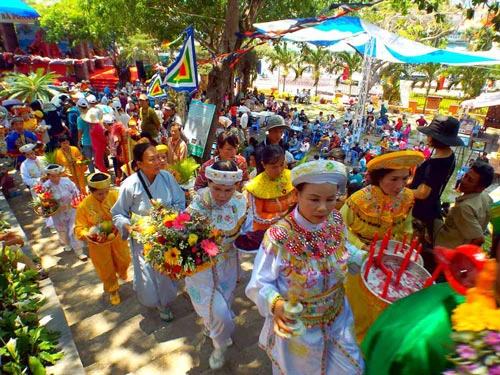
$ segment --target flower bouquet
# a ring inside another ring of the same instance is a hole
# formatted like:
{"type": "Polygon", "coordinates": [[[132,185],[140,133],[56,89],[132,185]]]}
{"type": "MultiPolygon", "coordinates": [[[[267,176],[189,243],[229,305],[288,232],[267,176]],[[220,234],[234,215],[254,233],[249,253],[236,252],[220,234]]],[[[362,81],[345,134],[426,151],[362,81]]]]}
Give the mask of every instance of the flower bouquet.
{"type": "Polygon", "coordinates": [[[53,198],[53,193],[51,189],[42,185],[38,185],[34,187],[34,191],[36,195],[30,204],[36,214],[46,218],[55,215],[59,209],[59,205],[56,199],[53,198]]]}
{"type": "Polygon", "coordinates": [[[103,221],[97,225],[90,228],[86,234],[87,240],[90,242],[97,244],[105,244],[110,243],[115,240],[118,235],[118,230],[114,225],[112,221],[103,221]]]}
{"type": "Polygon", "coordinates": [[[448,355],[447,359],[455,365],[455,369],[443,372],[444,375],[500,375],[500,311],[497,307],[492,286],[496,277],[496,264],[494,260],[489,260],[489,264],[485,266],[477,278],[476,287],[467,290],[466,301],[455,308],[451,319],[453,331],[450,336],[456,344],[455,352],[448,355]]]}
{"type": "Polygon", "coordinates": [[[140,232],[136,232],[135,237],[140,243],[144,244],[144,254],[146,261],[151,263],[155,269],[174,280],[179,280],[209,268],[213,266],[213,259],[219,252],[219,245],[221,238],[221,232],[207,222],[207,218],[196,213],[178,212],[164,206],[158,201],[153,201],[153,206],[148,217],[141,217],[135,224],[142,228],[140,232]]]}

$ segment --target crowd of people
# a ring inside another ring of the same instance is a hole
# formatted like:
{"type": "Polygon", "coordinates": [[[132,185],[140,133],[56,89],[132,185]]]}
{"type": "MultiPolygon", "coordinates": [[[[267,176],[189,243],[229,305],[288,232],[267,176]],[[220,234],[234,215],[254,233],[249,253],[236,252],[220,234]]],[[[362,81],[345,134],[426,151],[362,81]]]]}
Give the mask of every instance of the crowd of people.
{"type": "MultiPolygon", "coordinates": [[[[44,222],[56,231],[65,250],[74,252],[82,262],[86,260],[85,245],[112,306],[121,303],[118,279],[127,280],[128,265],[133,265],[134,289],[141,304],[158,310],[159,318],[167,323],[174,319],[171,307],[178,295],[178,283],[156,270],[145,260],[144,247],[133,234],[145,230],[133,218],[148,215],[154,199],[167,207],[202,214],[222,233],[221,253],[215,257],[214,266],[186,278],[186,290],[214,348],[208,362],[212,370],[224,366],[226,349],[231,345],[235,328],[231,306],[240,269],[239,251],[255,252],[254,268],[245,292],[264,318],[259,342],[270,357],[274,374],[363,374],[366,368],[359,345],[378,316],[368,309],[359,289],[358,273],[373,239],[383,237],[389,230],[393,239],[400,240],[405,236],[417,236],[424,247],[426,267],[433,271],[433,245],[453,248],[463,244],[483,245],[492,201],[484,191],[493,181],[493,168],[482,160],[471,164],[457,186],[461,194],[444,219],[441,208],[441,196],[455,169],[456,160],[452,146],[463,146],[458,134],[459,121],[449,116],[437,116],[428,124],[418,120],[417,132],[427,138],[412,150],[407,149],[412,124],[403,116],[392,124],[382,109],[376,120],[374,103],[368,104],[365,118],[359,121],[353,117],[352,108],[347,107],[341,121],[320,111],[313,121],[306,114],[270,96],[261,101],[259,93],[248,93],[220,112],[214,156],[201,165],[196,175],[191,196],[187,196],[169,169],[170,165],[188,158],[188,145],[183,133],[184,122],[172,102],[152,103],[138,85],[94,94],[88,83],[71,86],[56,106],[36,101],[27,106],[11,107],[1,120],[10,133],[6,138],[6,152],[14,159],[23,181],[33,194],[38,186],[50,189],[59,203],[59,211],[44,222]],[[293,320],[286,312],[285,303],[297,297],[305,307],[301,318],[306,326],[303,336],[293,336],[293,320]],[[94,243],[90,228],[112,220],[119,234],[106,244],[94,243]],[[261,121],[253,119],[250,106],[274,112],[261,121]],[[44,164],[41,155],[52,150],[56,154],[53,163],[44,164]],[[76,208],[70,202],[78,195],[86,196],[76,208]],[[371,144],[369,134],[380,137],[378,144],[371,144]],[[301,292],[294,296],[298,284],[301,292]]],[[[295,102],[307,101],[307,96],[298,92],[295,102]]]]}

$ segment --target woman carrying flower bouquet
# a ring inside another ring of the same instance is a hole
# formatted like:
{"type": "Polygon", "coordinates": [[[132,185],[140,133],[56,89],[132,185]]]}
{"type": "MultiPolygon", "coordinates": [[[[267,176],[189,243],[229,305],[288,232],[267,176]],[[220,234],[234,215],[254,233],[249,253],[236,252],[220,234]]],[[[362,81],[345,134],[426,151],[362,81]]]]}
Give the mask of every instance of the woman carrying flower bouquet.
{"type": "MultiPolygon", "coordinates": [[[[183,191],[170,173],[161,169],[161,163],[159,155],[154,146],[149,143],[138,143],[133,150],[134,161],[139,170],[130,176],[121,183],[117,201],[111,210],[113,221],[121,234],[123,240],[127,240],[133,231],[140,231],[146,229],[132,223],[132,215],[144,216],[148,215],[151,207],[151,199],[160,200],[164,206],[181,210],[185,208],[185,196],[183,191]]],[[[132,253],[132,261],[134,269],[134,288],[141,304],[150,307],[158,307],[161,321],[168,322],[173,319],[173,315],[167,305],[175,300],[177,293],[177,287],[176,283],[154,269],[151,265],[145,261],[143,245],[133,238],[130,238],[130,245],[132,253]]]]}
{"type": "Polygon", "coordinates": [[[246,289],[246,294],[257,306],[261,315],[265,317],[265,323],[260,335],[260,344],[266,351],[272,362],[273,374],[299,375],[310,374],[333,375],[362,374],[364,369],[363,360],[353,332],[353,315],[343,287],[347,272],[358,272],[366,253],[347,243],[347,230],[339,213],[335,208],[337,192],[345,189],[347,178],[345,167],[340,163],[328,160],[317,160],[301,164],[292,170],[292,182],[296,190],[297,204],[293,211],[268,229],[255,260],[251,279],[246,289]],[[305,326],[305,332],[299,335],[289,325],[294,322],[285,316],[285,311],[290,312],[289,305],[293,305],[295,300],[303,305],[301,319],[305,326]],[[285,306],[286,301],[291,302],[285,306]]]}
{"type": "Polygon", "coordinates": [[[76,214],[75,235],[80,240],[88,242],[89,254],[93,264],[100,279],[103,283],[104,291],[110,294],[110,304],[115,305],[120,304],[120,297],[118,293],[119,285],[117,276],[123,280],[127,280],[127,270],[131,262],[128,243],[107,228],[101,228],[106,231],[111,233],[107,235],[108,242],[104,243],[97,243],[92,241],[89,237],[89,229],[95,226],[102,224],[111,225],[112,221],[111,208],[116,202],[118,198],[118,191],[114,190],[110,190],[111,179],[110,175],[98,172],[92,174],[87,177],[88,188],[91,194],[84,199],[78,206],[76,214]]]}
{"type": "Polygon", "coordinates": [[[85,261],[89,258],[83,252],[84,243],[77,239],[74,234],[74,230],[76,214],[76,209],[72,207],[71,203],[74,196],[79,194],[77,187],[68,177],[61,177],[65,170],[63,166],[56,164],[49,164],[44,171],[49,179],[41,186],[48,188],[52,191],[53,197],[57,202],[59,206],[57,213],[52,216],[54,225],[58,233],[60,241],[63,243],[65,252],[73,250],[81,261],[85,261]]]}
{"type": "Polygon", "coordinates": [[[234,162],[229,160],[223,161],[219,160],[205,169],[205,174],[208,181],[208,187],[199,190],[198,194],[188,208],[188,212],[195,212],[207,217],[212,225],[222,231],[222,240],[219,244],[220,250],[215,259],[215,265],[211,268],[186,278],[186,287],[196,312],[203,318],[205,327],[208,332],[214,346],[214,350],[209,359],[211,369],[217,369],[222,367],[224,363],[224,352],[228,346],[232,345],[231,336],[235,328],[231,306],[238,273],[238,265],[237,253],[233,244],[246,217],[247,202],[245,197],[237,191],[243,173],[234,162]]]}

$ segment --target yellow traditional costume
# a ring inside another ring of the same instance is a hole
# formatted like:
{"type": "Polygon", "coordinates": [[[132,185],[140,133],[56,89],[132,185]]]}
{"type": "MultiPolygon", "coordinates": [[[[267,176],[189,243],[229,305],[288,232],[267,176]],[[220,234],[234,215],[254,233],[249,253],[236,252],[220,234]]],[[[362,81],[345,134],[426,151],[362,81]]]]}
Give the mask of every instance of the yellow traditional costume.
{"type": "Polygon", "coordinates": [[[77,187],[82,193],[85,192],[85,176],[84,174],[87,169],[87,165],[82,162],[84,158],[78,148],[74,146],[70,146],[70,152],[65,152],[62,148],[56,149],[56,163],[62,165],[66,168],[66,175],[77,187]]]}
{"type": "MultiPolygon", "coordinates": [[[[117,275],[123,280],[127,280],[127,270],[131,262],[129,246],[127,241],[123,240],[119,234],[110,243],[98,244],[88,241],[86,235],[92,226],[96,226],[104,221],[112,221],[111,209],[118,199],[118,191],[110,190],[105,199],[101,202],[95,198],[92,193],[83,200],[77,208],[75,226],[75,234],[78,239],[88,242],[89,254],[93,264],[100,279],[103,283],[104,291],[111,294],[111,303],[116,304],[121,301],[117,293],[119,286],[117,275]],[[113,301],[113,293],[116,297],[113,301]]],[[[91,182],[92,174],[88,176],[88,185],[97,189],[104,189],[109,187],[110,183],[110,177],[104,181],[91,182]]]]}
{"type": "MultiPolygon", "coordinates": [[[[369,245],[378,232],[378,238],[382,239],[389,230],[391,231],[392,239],[401,241],[407,232],[411,239],[412,230],[411,210],[414,203],[413,191],[405,187],[397,196],[391,196],[384,193],[380,187],[373,185],[369,185],[350,196],[345,203],[340,212],[348,229],[348,236],[349,242],[359,248],[369,245]]],[[[360,286],[361,280],[359,275],[354,276],[348,275],[347,290],[348,298],[354,313],[357,339],[360,343],[377,317],[377,313],[367,309],[360,286]]],[[[367,166],[368,172],[379,169],[409,169],[423,161],[423,154],[413,151],[400,151],[382,155],[371,160],[367,166]]]]}
{"type": "Polygon", "coordinates": [[[291,171],[285,168],[278,179],[271,180],[265,172],[260,173],[247,184],[244,189],[246,193],[253,219],[253,230],[265,230],[287,214],[289,210],[296,202],[293,192],[294,188],[292,184],[291,175],[291,171]]]}

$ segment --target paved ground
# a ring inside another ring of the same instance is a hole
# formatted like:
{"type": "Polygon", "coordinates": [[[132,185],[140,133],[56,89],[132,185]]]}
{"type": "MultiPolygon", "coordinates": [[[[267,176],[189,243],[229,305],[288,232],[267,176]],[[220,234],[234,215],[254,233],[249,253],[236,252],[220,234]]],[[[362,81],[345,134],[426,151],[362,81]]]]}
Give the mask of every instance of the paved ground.
{"type": "Polygon", "coordinates": [[[163,374],[170,375],[240,374],[244,375],[271,374],[270,363],[265,354],[258,346],[258,336],[263,322],[255,307],[243,294],[250,275],[253,257],[246,254],[242,261],[243,275],[237,287],[234,305],[237,327],[233,338],[235,343],[227,352],[227,362],[223,369],[216,372],[209,369],[208,358],[212,349],[211,343],[202,333],[200,320],[195,313],[181,282],[178,298],[173,308],[175,320],[168,324],[161,323],[155,310],[146,308],[140,305],[132,289],[132,269],[129,270],[129,281],[122,284],[120,291],[122,302],[119,306],[111,306],[102,291],[102,285],[96,275],[91,262],[82,262],[72,253],[64,252],[57,237],[44,228],[44,222],[26,206],[31,197],[26,189],[21,196],[9,200],[9,204],[26,234],[35,253],[40,256],[44,267],[49,273],[64,312],[85,370],[90,375],[120,375],[124,374],[147,375],[163,374]]]}

